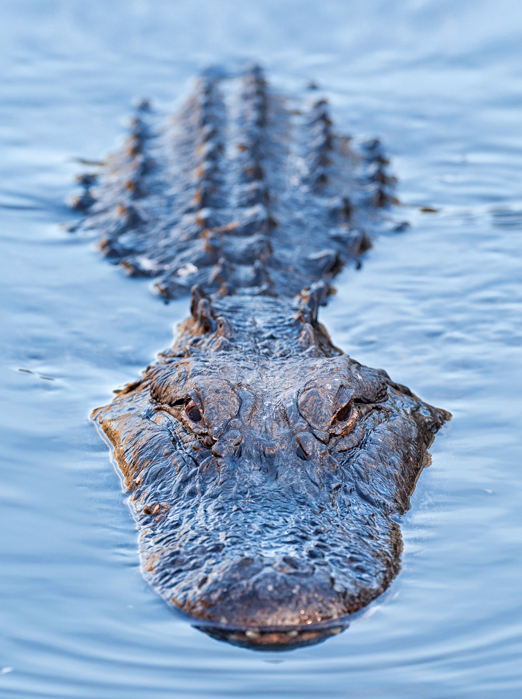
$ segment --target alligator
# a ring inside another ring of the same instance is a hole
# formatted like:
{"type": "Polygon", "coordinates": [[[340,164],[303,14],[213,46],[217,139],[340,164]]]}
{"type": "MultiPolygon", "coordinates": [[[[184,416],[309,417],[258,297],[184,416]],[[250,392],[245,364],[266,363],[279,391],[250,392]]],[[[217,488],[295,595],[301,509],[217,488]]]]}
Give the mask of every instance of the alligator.
{"type": "Polygon", "coordinates": [[[344,630],[355,615],[385,592],[400,569],[402,545],[399,518],[406,510],[435,434],[451,414],[428,405],[384,371],[365,367],[333,345],[317,314],[334,290],[330,281],[348,264],[356,265],[388,220],[384,212],[393,199],[394,184],[379,140],[355,142],[334,132],[328,102],[310,91],[301,102],[269,86],[258,65],[236,73],[207,70],[175,114],[165,119],[144,100],[136,106],[126,143],[103,163],[100,172],[80,176],[74,206],[82,213],[74,228],[96,233],[101,251],[130,275],[155,278],[154,289],[165,301],[191,294],[190,317],[180,325],[178,338],[136,381],[119,390],[111,403],[94,411],[93,418],[110,443],[139,532],[139,555],[143,576],[164,600],[197,628],[218,639],[255,649],[285,650],[321,641],[344,630]]]}

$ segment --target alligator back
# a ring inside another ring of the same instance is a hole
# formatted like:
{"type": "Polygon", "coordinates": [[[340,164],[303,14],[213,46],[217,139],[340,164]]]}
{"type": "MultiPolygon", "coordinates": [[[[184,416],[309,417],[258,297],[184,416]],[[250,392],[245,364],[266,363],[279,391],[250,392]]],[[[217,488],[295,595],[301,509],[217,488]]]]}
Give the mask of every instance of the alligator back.
{"type": "Polygon", "coordinates": [[[193,92],[175,115],[164,123],[145,102],[139,104],[124,148],[108,159],[99,188],[92,176],[81,179],[84,189],[75,204],[87,212],[82,226],[98,230],[102,252],[132,275],[158,277],[155,288],[168,299],[186,294],[196,284],[215,296],[241,293],[292,296],[318,280],[330,278],[371,246],[366,230],[374,231],[382,220],[381,207],[389,201],[392,179],[385,173],[385,160],[376,140],[356,149],[348,138],[334,134],[326,100],[314,98],[303,105],[269,88],[258,67],[241,76],[226,79],[210,75],[200,77],[193,92]]]}

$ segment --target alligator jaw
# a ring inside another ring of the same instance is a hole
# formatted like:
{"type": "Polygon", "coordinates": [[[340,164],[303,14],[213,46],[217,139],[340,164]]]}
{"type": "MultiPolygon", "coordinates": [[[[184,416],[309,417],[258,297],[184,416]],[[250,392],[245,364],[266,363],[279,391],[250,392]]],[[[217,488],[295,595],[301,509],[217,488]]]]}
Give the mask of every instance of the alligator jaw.
{"type": "Polygon", "coordinates": [[[254,627],[250,629],[221,626],[201,625],[195,624],[195,628],[218,640],[252,650],[265,651],[287,651],[306,646],[318,644],[333,636],[338,634],[347,629],[349,624],[348,620],[340,619],[334,622],[301,626],[277,627],[254,627]]]}

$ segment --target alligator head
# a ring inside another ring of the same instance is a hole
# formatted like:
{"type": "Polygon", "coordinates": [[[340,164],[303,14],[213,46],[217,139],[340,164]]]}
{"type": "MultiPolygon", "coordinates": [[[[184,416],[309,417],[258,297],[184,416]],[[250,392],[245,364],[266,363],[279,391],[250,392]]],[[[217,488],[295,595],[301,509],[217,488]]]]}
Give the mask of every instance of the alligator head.
{"type": "Polygon", "coordinates": [[[215,351],[193,350],[182,356],[164,355],[139,381],[120,392],[112,404],[96,412],[96,419],[115,447],[115,456],[125,480],[139,528],[141,565],[146,578],[169,604],[190,616],[199,628],[220,639],[257,648],[288,648],[318,641],[345,628],[349,617],[384,592],[400,568],[401,538],[397,517],[406,510],[434,434],[450,414],[428,406],[404,387],[394,383],[384,371],[367,368],[345,355],[315,356],[305,351],[284,358],[244,352],[229,346],[215,351]]]}

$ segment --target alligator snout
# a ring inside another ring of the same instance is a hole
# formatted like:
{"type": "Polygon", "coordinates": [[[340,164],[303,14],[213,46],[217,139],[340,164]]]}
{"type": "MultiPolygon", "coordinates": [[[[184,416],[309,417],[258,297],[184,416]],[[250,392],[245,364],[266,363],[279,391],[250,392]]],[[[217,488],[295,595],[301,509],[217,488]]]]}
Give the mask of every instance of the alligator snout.
{"type": "Polygon", "coordinates": [[[192,498],[194,509],[185,499],[183,512],[168,511],[164,518],[142,523],[140,546],[144,575],[170,605],[188,614],[200,628],[212,635],[237,643],[263,647],[290,647],[317,642],[347,625],[348,617],[383,592],[398,570],[401,545],[399,530],[395,523],[361,498],[354,487],[346,487],[333,505],[330,497],[315,503],[307,501],[307,490],[296,494],[283,485],[284,492],[264,486],[256,494],[229,482],[218,496],[203,503],[192,498]]]}
{"type": "Polygon", "coordinates": [[[363,366],[346,357],[302,357],[282,362],[248,362],[238,354],[233,361],[229,352],[214,355],[211,361],[193,358],[167,358],[147,373],[141,383],[123,391],[111,405],[98,413],[98,419],[114,445],[140,530],[140,556],[144,576],[172,607],[188,615],[197,626],[214,637],[255,648],[289,648],[320,641],[345,627],[351,617],[383,592],[400,569],[401,537],[395,515],[405,511],[433,434],[448,415],[423,403],[406,389],[393,383],[386,374],[363,366]]]}
{"type": "Polygon", "coordinates": [[[317,642],[342,630],[347,624],[342,618],[345,614],[345,590],[336,585],[330,571],[314,566],[310,561],[288,556],[258,558],[243,558],[223,568],[220,576],[216,576],[206,591],[202,602],[208,606],[205,624],[199,627],[211,635],[236,644],[268,649],[292,648],[317,642]]]}
{"type": "Polygon", "coordinates": [[[201,601],[207,608],[207,614],[218,623],[243,628],[294,627],[321,622],[342,616],[345,611],[344,589],[337,585],[330,569],[315,566],[306,560],[288,556],[278,557],[254,558],[246,557],[222,566],[219,572],[204,590],[201,601]]]}

